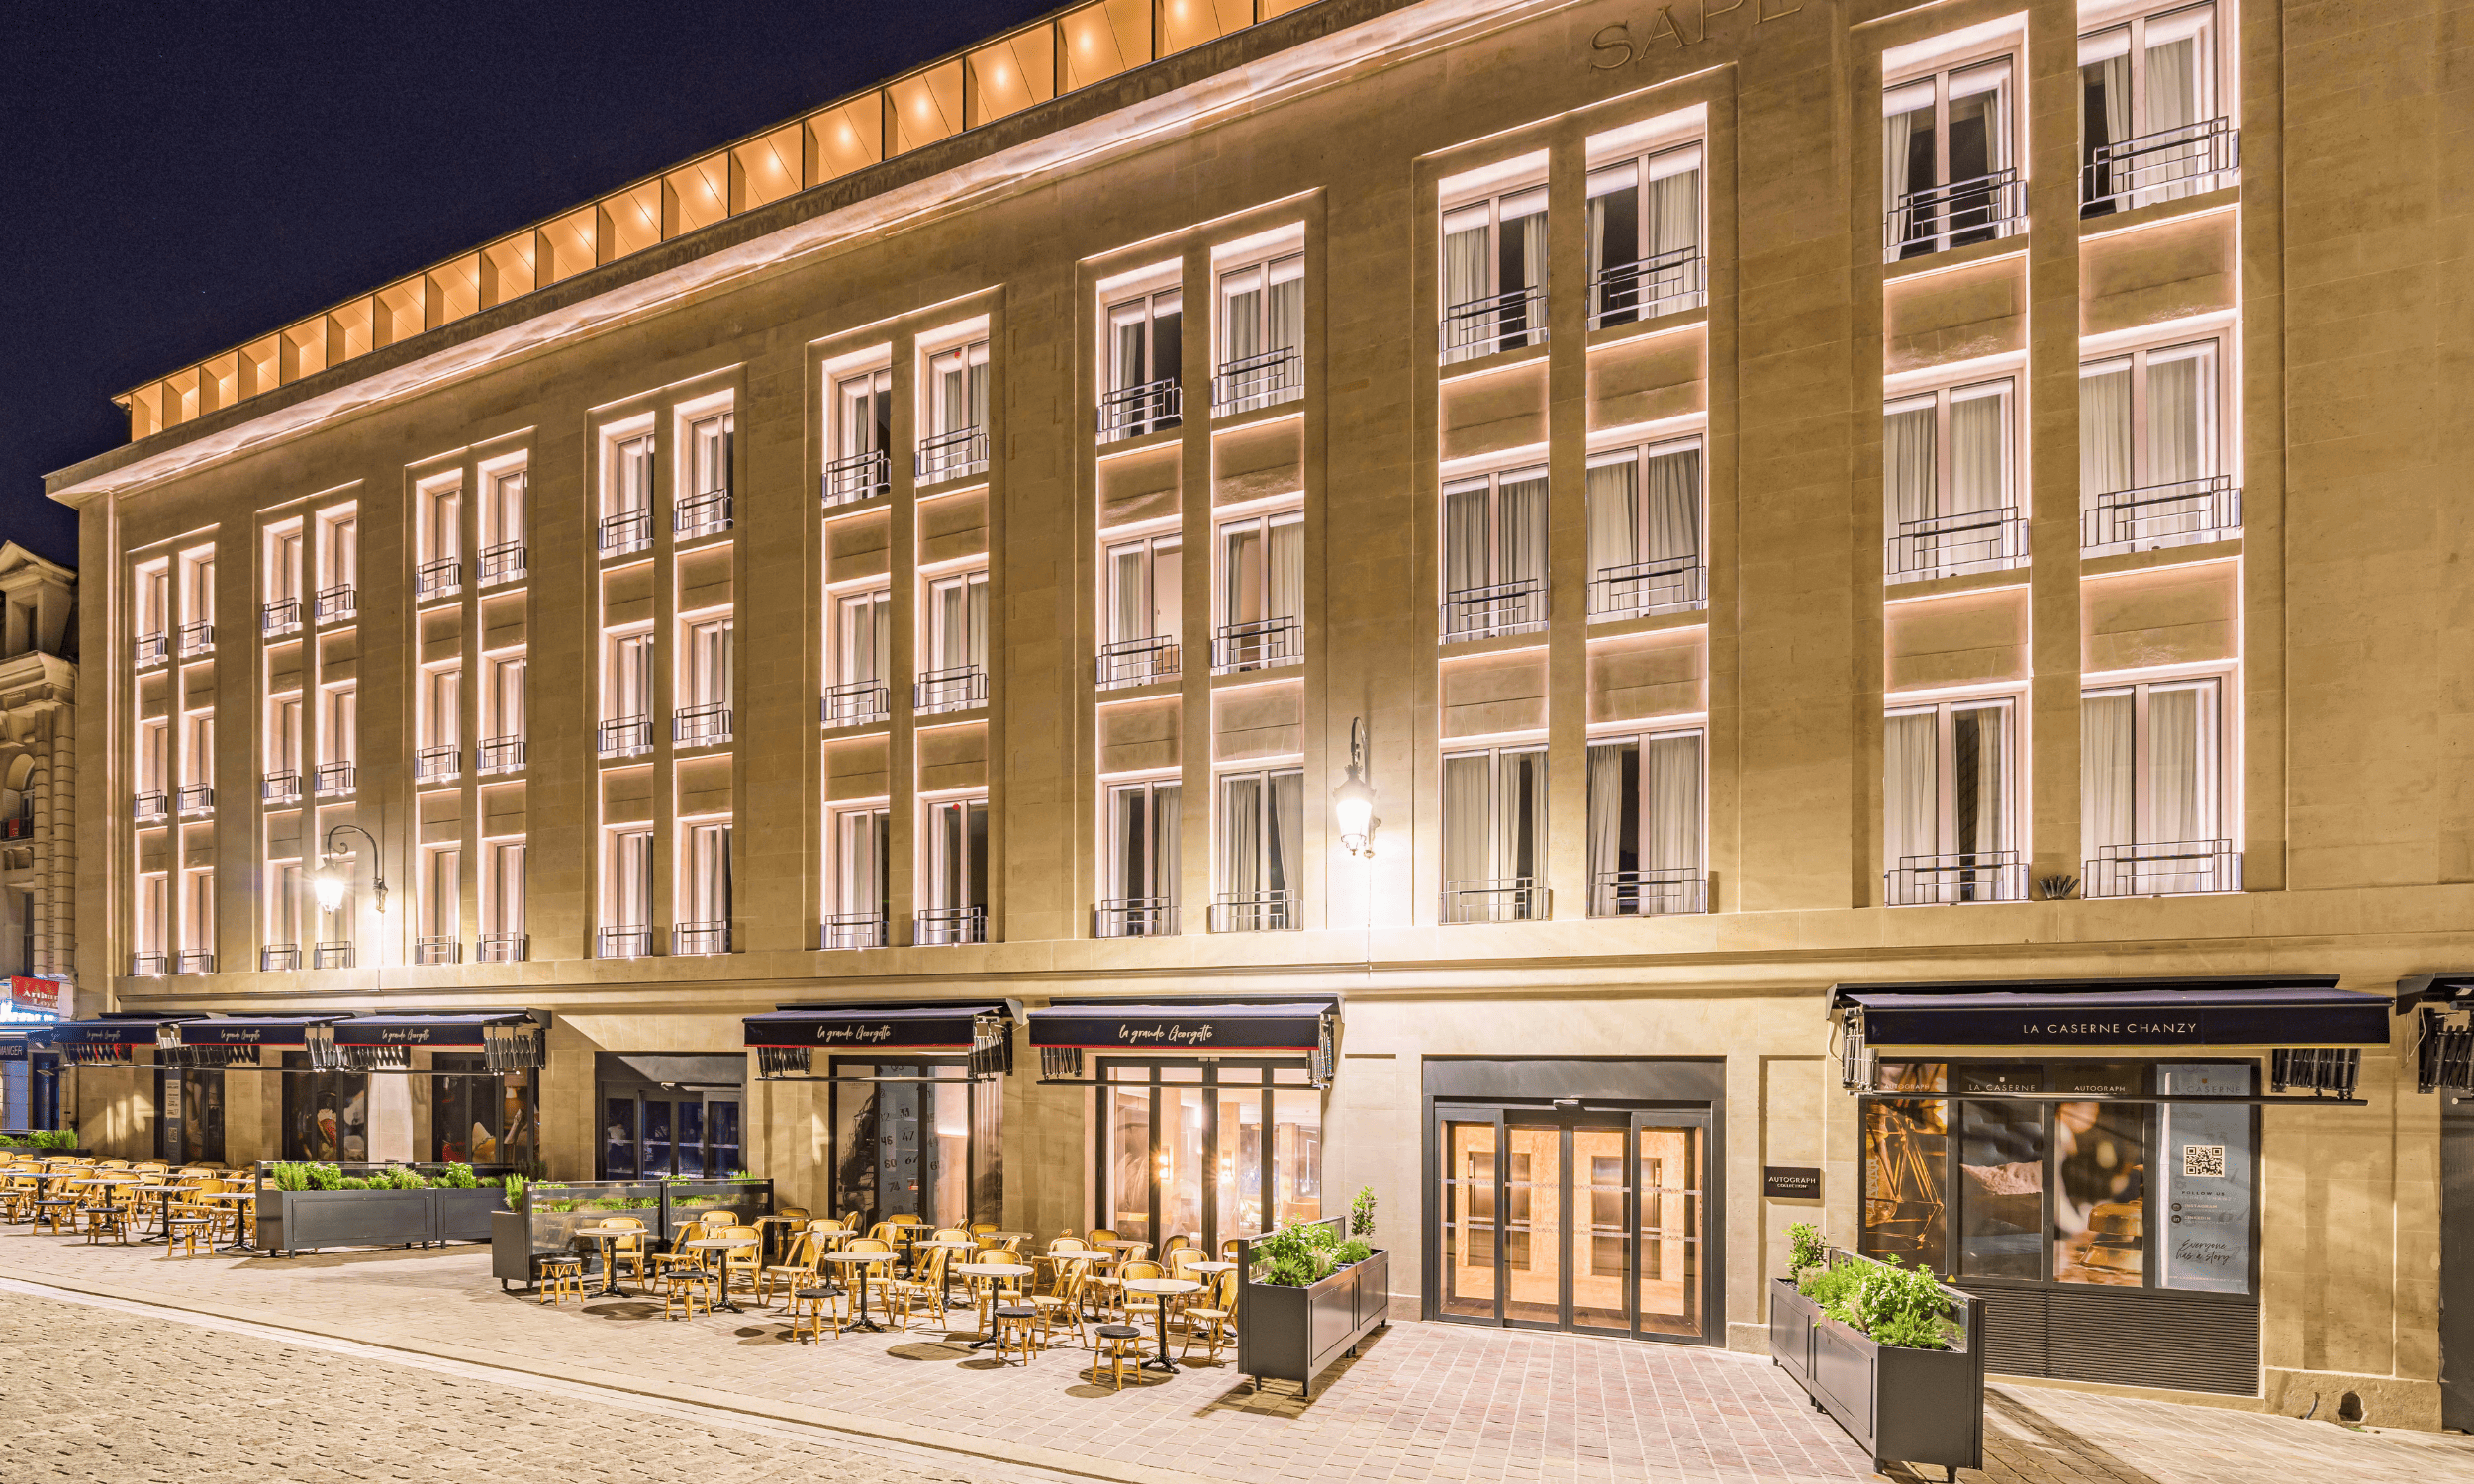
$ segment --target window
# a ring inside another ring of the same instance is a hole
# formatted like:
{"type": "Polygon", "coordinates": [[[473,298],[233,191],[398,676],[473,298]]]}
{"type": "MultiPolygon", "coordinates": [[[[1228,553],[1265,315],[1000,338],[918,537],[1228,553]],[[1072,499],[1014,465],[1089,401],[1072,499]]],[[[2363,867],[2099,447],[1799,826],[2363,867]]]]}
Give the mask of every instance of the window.
{"type": "Polygon", "coordinates": [[[1290,253],[1218,274],[1221,357],[1214,377],[1213,408],[1214,415],[1241,413],[1295,400],[1303,395],[1304,254],[1290,253]]]}
{"type": "Polygon", "coordinates": [[[2082,715],[2082,790],[2085,896],[2097,897],[2241,890],[2239,851],[2228,836],[2222,681],[2214,677],[2136,684],[2085,693],[2082,715]]]}
{"type": "Polygon", "coordinates": [[[2201,4],[2133,20],[2080,38],[2078,47],[2081,83],[2082,216],[2097,217],[2236,184],[2239,163],[2238,135],[2218,99],[2215,7],[2201,4]]]}
{"type": "Polygon", "coordinates": [[[1453,923],[1542,919],[1551,915],[1551,892],[1543,885],[1547,809],[1547,753],[1543,747],[1521,747],[1449,755],[1443,759],[1444,877],[1442,921],[1453,923]]]}
{"type": "Polygon", "coordinates": [[[159,561],[137,570],[134,596],[136,632],[138,636],[136,661],[140,666],[159,662],[168,657],[171,616],[171,583],[168,563],[159,561]]]}
{"type": "Polygon", "coordinates": [[[734,417],[728,411],[695,419],[687,429],[687,492],[681,496],[674,513],[674,532],[683,539],[728,530],[732,524],[732,457],[734,417]]]}
{"type": "Polygon", "coordinates": [[[890,901],[890,812],[883,803],[833,809],[828,818],[829,891],[822,946],[826,948],[880,947],[887,945],[886,922],[890,901]]]}
{"type": "Polygon", "coordinates": [[[914,697],[915,709],[931,712],[965,709],[985,704],[988,697],[987,663],[989,574],[984,570],[931,580],[928,587],[926,652],[930,668],[921,676],[914,697]]]}
{"type": "Polygon", "coordinates": [[[1891,261],[2000,238],[2025,228],[2026,190],[2014,165],[2010,60],[2005,58],[1899,84],[1885,92],[1883,161],[1886,258],[1891,261]]]}
{"type": "Polygon", "coordinates": [[[879,368],[843,378],[836,383],[831,413],[832,448],[823,476],[822,499],[827,506],[871,498],[889,492],[892,407],[892,369],[879,368]]]}
{"type": "Polygon", "coordinates": [[[988,802],[982,797],[933,801],[927,804],[924,895],[927,904],[918,912],[916,942],[923,944],[974,943],[987,941],[988,889],[988,802]]]}
{"type": "Polygon", "coordinates": [[[320,516],[318,560],[319,580],[315,598],[316,619],[321,622],[351,617],[356,613],[357,524],[355,513],[349,510],[320,516]]]}
{"type": "Polygon", "coordinates": [[[423,671],[418,722],[415,773],[417,783],[454,778],[460,773],[461,701],[461,665],[445,665],[423,671]]]}
{"type": "Polygon", "coordinates": [[[216,565],[212,547],[183,555],[181,576],[181,623],[176,636],[178,652],[185,656],[211,652],[214,645],[215,590],[216,565]]]}
{"type": "Polygon", "coordinates": [[[298,603],[302,591],[303,534],[298,522],[266,532],[264,580],[265,627],[270,633],[284,626],[297,626],[299,619],[298,603]],[[279,619],[277,610],[286,606],[287,617],[279,619]]]}
{"type": "Polygon", "coordinates": [[[527,470],[521,467],[493,472],[484,477],[479,582],[482,587],[524,578],[526,571],[526,513],[527,470]]]}
{"type": "Polygon", "coordinates": [[[168,969],[170,919],[169,882],[165,872],[143,872],[139,878],[135,909],[135,930],[136,950],[132,973],[142,974],[163,974],[168,969]]]}
{"type": "Polygon", "coordinates": [[[881,720],[890,714],[890,698],[892,618],[890,588],[880,588],[839,595],[833,600],[828,647],[831,669],[823,705],[823,719],[826,725],[850,725],[881,720]]]}
{"type": "Polygon", "coordinates": [[[1176,427],[1181,421],[1181,385],[1182,299],[1179,290],[1171,289],[1118,302],[1108,309],[1108,385],[1099,402],[1098,436],[1103,443],[1176,427]]]}
{"type": "Polygon", "coordinates": [[[350,683],[322,689],[320,694],[319,742],[319,764],[314,782],[317,792],[327,794],[348,791],[354,788],[354,770],[357,756],[356,733],[356,690],[350,683]]]}
{"type": "Polygon", "coordinates": [[[477,773],[502,773],[520,770],[525,765],[526,712],[525,708],[526,651],[520,651],[484,657],[485,682],[477,773]]]}
{"type": "Polygon", "coordinates": [[[684,824],[683,831],[678,927],[674,929],[674,952],[681,954],[714,954],[730,952],[731,885],[730,823],[726,821],[684,824]]]}
{"type": "Polygon", "coordinates": [[[835,1210],[860,1212],[863,1223],[898,1214],[914,1216],[935,1228],[1000,1220],[1002,1199],[1001,1086],[968,1081],[966,1058],[883,1052],[876,1058],[834,1057],[829,1062],[831,1112],[826,1159],[835,1210]]]}
{"type": "Polygon", "coordinates": [[[674,742],[681,746],[711,745],[729,741],[733,732],[731,707],[733,620],[726,616],[688,621],[685,626],[680,687],[683,701],[674,714],[674,742]]]}
{"type": "Polygon", "coordinates": [[[645,550],[652,545],[651,504],[655,470],[654,435],[650,432],[611,440],[608,445],[603,484],[602,516],[597,530],[600,555],[606,557],[645,550]]]}
{"type": "Polygon", "coordinates": [[[1101,899],[1094,913],[1095,937],[1152,936],[1177,933],[1181,848],[1181,786],[1173,779],[1112,785],[1106,793],[1106,832],[1102,849],[1105,876],[1101,899]]]}
{"type": "Polygon", "coordinates": [[[2016,823],[2013,701],[1998,698],[1891,708],[1884,721],[1884,826],[1885,901],[1891,904],[2026,900],[2026,870],[2016,823]]]}
{"type": "Polygon", "coordinates": [[[1593,739],[1588,746],[1587,820],[1592,916],[1658,915],[1708,911],[1704,858],[1703,736],[1697,731],[1593,739]]]}
{"type": "Polygon", "coordinates": [[[534,1156],[536,1118],[535,1095],[530,1072],[499,1074],[490,1071],[486,1054],[437,1052],[431,1054],[431,1070],[448,1074],[430,1078],[430,1159],[443,1162],[525,1165],[534,1156]]]}
{"type": "Polygon", "coordinates": [[[328,1162],[364,1160],[369,1158],[368,1131],[370,1073],[313,1070],[307,1052],[283,1053],[284,1074],[278,1078],[282,1086],[284,1159],[328,1162]]]}
{"type": "Polygon", "coordinates": [[[1218,780],[1219,799],[1217,869],[1218,887],[1211,915],[1212,931],[1287,930],[1301,926],[1303,843],[1302,770],[1288,768],[1221,774],[1218,780]]]}
{"type": "Polygon", "coordinates": [[[214,951],[217,939],[215,917],[216,888],[212,867],[190,867],[183,870],[181,880],[181,952],[178,973],[212,973],[215,967],[214,951]]]}
{"type": "Polygon", "coordinates": [[[1701,147],[1696,143],[1591,169],[1587,178],[1587,228],[1590,262],[1589,326],[1594,329],[1700,307],[1707,301],[1701,204],[1701,147]]]}
{"type": "Polygon", "coordinates": [[[1321,1219],[1322,1092],[1310,1085],[1304,1063],[1247,1058],[1210,1062],[1107,1059],[1099,1064],[1098,1175],[1096,1222],[1132,1241],[1158,1242],[1171,1233],[1193,1234],[1208,1251],[1229,1238],[1321,1219]]]}
{"type": "Polygon", "coordinates": [[[1444,212],[1442,283],[1444,307],[1441,354],[1447,364],[1545,342],[1546,335],[1547,189],[1541,186],[1455,207],[1444,212]]]}
{"type": "Polygon", "coordinates": [[[214,807],[215,714],[210,710],[186,713],[182,719],[182,781],[177,791],[177,807],[181,813],[203,813],[214,807]]]}
{"type": "Polygon", "coordinates": [[[2083,547],[2089,552],[2160,548],[2220,538],[2240,528],[2240,491],[2223,470],[2228,443],[2220,424],[2219,341],[2209,339],[2082,363],[2080,378],[2080,448],[2083,547]]]}
{"type": "Polygon", "coordinates": [[[1102,689],[1175,680],[1181,673],[1182,567],[1180,538],[1173,534],[1117,543],[1107,547],[1104,636],[1096,679],[1102,689]]]}
{"type": "Polygon", "coordinates": [[[650,751],[652,745],[651,720],[654,681],[654,640],[649,630],[611,635],[606,638],[603,684],[603,713],[598,750],[603,757],[634,755],[650,751]]]}
{"type": "Polygon", "coordinates": [[[1221,522],[1219,529],[1221,554],[1213,647],[1214,672],[1229,673],[1302,663],[1303,656],[1301,615],[1304,575],[1304,531],[1302,510],[1290,510],[1221,522]]]}
{"type": "Polygon", "coordinates": [[[446,482],[417,491],[418,515],[415,546],[416,553],[415,598],[425,600],[453,594],[461,587],[461,561],[462,490],[458,483],[446,482]]]}
{"type": "Polygon", "coordinates": [[[2023,566],[2028,558],[2027,525],[2014,496],[2013,381],[2004,378],[1891,401],[1886,405],[1884,434],[1885,573],[1892,580],[1911,580],[2023,566]]]}
{"type": "Polygon", "coordinates": [[[303,869],[300,860],[269,860],[266,869],[267,890],[264,901],[266,916],[266,944],[261,956],[261,970],[299,970],[302,938],[300,920],[304,883],[303,869]],[[279,955],[280,962],[268,962],[268,954],[279,955]]]}
{"type": "Polygon", "coordinates": [[[1443,488],[1443,571],[1442,639],[1449,642],[1543,630],[1547,621],[1548,480],[1545,466],[1448,481],[1443,488]]]}
{"type": "Polygon", "coordinates": [[[1699,608],[1706,604],[1705,568],[1702,561],[1701,456],[1698,442],[1611,450],[1590,455],[1587,466],[1589,612],[1595,618],[1620,619],[1699,608]]]}
{"type": "Polygon", "coordinates": [[[447,964],[461,961],[461,852],[457,846],[435,846],[422,849],[416,903],[419,915],[415,948],[415,964],[447,964]]]}
{"type": "Polygon", "coordinates": [[[487,841],[484,847],[485,878],[481,885],[481,933],[476,956],[483,962],[521,962],[526,957],[525,870],[526,843],[521,839],[487,841]]]}
{"type": "Polygon", "coordinates": [[[932,483],[985,471],[989,458],[987,437],[989,342],[982,339],[931,354],[924,392],[927,433],[919,445],[915,472],[919,482],[932,483]]]}
{"type": "Polygon", "coordinates": [[[599,958],[629,958],[647,956],[652,952],[652,908],[654,880],[653,833],[648,827],[613,830],[609,838],[599,958]]]}

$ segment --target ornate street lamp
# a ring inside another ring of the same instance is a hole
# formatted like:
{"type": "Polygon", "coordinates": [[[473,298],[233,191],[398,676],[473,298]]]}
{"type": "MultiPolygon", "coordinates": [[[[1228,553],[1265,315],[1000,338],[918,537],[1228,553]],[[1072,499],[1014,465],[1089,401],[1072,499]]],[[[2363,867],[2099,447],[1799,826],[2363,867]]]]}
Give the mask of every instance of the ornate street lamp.
{"type": "Polygon", "coordinates": [[[322,848],[322,856],[329,858],[314,877],[314,887],[320,907],[331,914],[339,909],[349,884],[349,871],[338,869],[331,859],[339,852],[335,841],[345,830],[360,835],[368,844],[371,861],[374,902],[377,912],[385,913],[387,889],[383,877],[378,842],[363,828],[354,824],[336,824],[328,832],[322,848]]]}
{"type": "Polygon", "coordinates": [[[1341,841],[1353,856],[1367,858],[1373,855],[1373,836],[1382,822],[1374,815],[1377,794],[1366,779],[1365,730],[1362,718],[1353,718],[1347,777],[1334,792],[1333,811],[1341,841]]]}

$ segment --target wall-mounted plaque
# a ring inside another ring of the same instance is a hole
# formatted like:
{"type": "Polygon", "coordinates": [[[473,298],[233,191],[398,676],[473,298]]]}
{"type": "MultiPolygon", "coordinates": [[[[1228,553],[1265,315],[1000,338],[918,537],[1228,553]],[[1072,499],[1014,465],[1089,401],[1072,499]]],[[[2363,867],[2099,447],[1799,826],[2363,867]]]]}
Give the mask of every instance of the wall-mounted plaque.
{"type": "Polygon", "coordinates": [[[1765,1166],[1763,1170],[1763,1193],[1767,1199],[1819,1199],[1821,1195],[1821,1169],[1810,1167],[1765,1166]]]}

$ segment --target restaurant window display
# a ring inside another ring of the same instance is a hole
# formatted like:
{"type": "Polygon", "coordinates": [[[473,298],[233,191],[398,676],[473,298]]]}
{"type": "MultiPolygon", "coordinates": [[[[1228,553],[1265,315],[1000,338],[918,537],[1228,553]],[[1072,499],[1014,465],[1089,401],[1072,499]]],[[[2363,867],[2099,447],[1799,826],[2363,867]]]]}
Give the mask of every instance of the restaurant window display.
{"type": "Polygon", "coordinates": [[[507,1164],[527,1169],[537,1162],[537,1114],[532,1072],[491,1074],[484,1053],[433,1053],[430,1070],[443,1074],[429,1078],[430,1159],[441,1162],[507,1164]]]}
{"type": "Polygon", "coordinates": [[[832,1097],[831,1144],[828,1154],[836,1212],[856,1211],[869,1223],[895,1216],[913,1216],[936,1227],[999,1222],[1002,1198],[1001,1094],[999,1083],[971,1079],[968,1058],[918,1058],[900,1062],[831,1058],[832,1097]]]}
{"type": "Polygon", "coordinates": [[[307,1052],[287,1052],[283,1057],[283,1147],[285,1159],[327,1162],[367,1160],[368,1157],[369,1072],[313,1070],[307,1052]]]}
{"type": "Polygon", "coordinates": [[[1214,1250],[1223,1241],[1321,1217],[1322,1091],[1311,1084],[1305,1060],[1216,1061],[1166,1059],[1105,1059],[1099,1063],[1099,1193],[1097,1221],[1128,1240],[1158,1244],[1170,1235],[1189,1234],[1214,1250]]]}
{"type": "Polygon", "coordinates": [[[220,1069],[157,1070],[154,1156],[168,1161],[184,1163],[225,1162],[225,1077],[220,1069]]]}

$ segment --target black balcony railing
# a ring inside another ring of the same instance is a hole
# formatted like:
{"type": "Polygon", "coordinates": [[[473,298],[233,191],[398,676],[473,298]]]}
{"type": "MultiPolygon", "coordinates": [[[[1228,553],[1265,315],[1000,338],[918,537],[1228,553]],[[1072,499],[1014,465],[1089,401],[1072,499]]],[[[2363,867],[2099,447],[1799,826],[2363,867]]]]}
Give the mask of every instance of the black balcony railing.
{"type": "Polygon", "coordinates": [[[294,632],[300,628],[302,620],[301,604],[298,599],[286,598],[267,602],[261,605],[261,633],[270,636],[294,632]]]}
{"type": "Polygon", "coordinates": [[[482,548],[478,555],[478,581],[480,586],[487,587],[525,578],[527,570],[527,547],[521,540],[504,542],[482,548]]]}
{"type": "Polygon", "coordinates": [[[477,938],[475,946],[475,961],[483,963],[510,963],[526,961],[528,951],[528,939],[523,933],[484,933],[477,938]]]}
{"type": "Polygon", "coordinates": [[[1279,347],[1253,355],[1224,362],[1217,368],[1212,385],[1213,415],[1222,417],[1300,400],[1304,394],[1301,349],[1292,346],[1279,347]]]}
{"type": "Polygon", "coordinates": [[[647,925],[623,925],[600,928],[597,935],[597,957],[604,959],[635,959],[652,956],[654,943],[654,930],[647,925]]]}
{"type": "Polygon", "coordinates": [[[169,815],[169,794],[163,790],[142,790],[134,795],[133,816],[137,821],[161,820],[169,815]]]}
{"type": "Polygon", "coordinates": [[[1441,360],[1447,365],[1545,342],[1548,332],[1546,285],[1542,283],[1532,287],[1514,289],[1448,307],[1441,324],[1441,360]]]}
{"type": "Polygon", "coordinates": [[[1285,889],[1251,893],[1219,893],[1208,907],[1207,928],[1214,933],[1280,931],[1293,930],[1300,926],[1295,893],[1285,889]]]}
{"type": "Polygon", "coordinates": [[[2154,549],[2225,539],[2239,532],[2242,524],[2241,490],[2227,476],[2221,475],[2127,490],[2099,493],[2083,498],[2082,539],[2085,552],[2154,549]]]}
{"type": "Polygon", "coordinates": [[[259,949],[258,966],[260,972],[297,972],[302,967],[302,954],[299,945],[293,943],[266,944],[259,949]]]}
{"type": "Polygon", "coordinates": [[[1182,423],[1182,390],[1178,381],[1172,377],[1102,393],[1097,410],[1097,440],[1104,444],[1175,428],[1182,423]]]}
{"type": "Polygon", "coordinates": [[[1298,617],[1285,615],[1216,626],[1213,631],[1212,662],[1214,673],[1225,674],[1298,664],[1303,662],[1302,627],[1298,617]]]}
{"type": "Polygon", "coordinates": [[[1591,281],[1589,328],[1594,329],[1644,321],[1655,317],[1701,308],[1706,302],[1706,263],[1696,244],[1599,270],[1591,281]]]}
{"type": "Polygon", "coordinates": [[[1096,661],[1096,683],[1099,689],[1106,690],[1154,684],[1179,679],[1182,669],[1182,644],[1174,636],[1157,636],[1114,641],[1101,647],[1096,661]]]}
{"type": "Polygon", "coordinates": [[[922,439],[917,446],[913,471],[918,482],[925,484],[959,478],[984,471],[989,461],[988,442],[984,428],[972,426],[958,428],[922,439]]]}
{"type": "Polygon", "coordinates": [[[318,796],[333,796],[353,791],[355,787],[355,766],[348,762],[334,762],[315,765],[312,775],[312,788],[318,796]]]}
{"type": "Polygon", "coordinates": [[[215,791],[211,786],[199,784],[186,784],[176,788],[174,800],[176,811],[184,815],[194,815],[212,812],[215,806],[215,791]]]}
{"type": "Polygon", "coordinates": [[[890,715],[890,686],[882,681],[864,680],[851,682],[827,688],[821,696],[820,719],[826,727],[839,727],[865,724],[886,720],[890,715]]]}
{"type": "Polygon", "coordinates": [[[890,457],[885,450],[871,449],[838,458],[824,465],[821,477],[821,501],[824,506],[830,507],[860,502],[890,493],[890,457]]]}
{"type": "Polygon", "coordinates": [[[609,557],[646,550],[652,545],[653,535],[651,512],[646,510],[631,510],[605,516],[598,523],[596,536],[599,555],[609,557]]]}
{"type": "Polygon", "coordinates": [[[482,775],[492,775],[516,772],[524,769],[526,757],[524,738],[519,736],[504,736],[480,739],[476,751],[476,773],[482,775]]]}
{"type": "Polygon", "coordinates": [[[600,723],[597,732],[597,753],[603,758],[634,756],[650,752],[653,746],[652,728],[649,716],[638,715],[606,720],[600,723]]]}
{"type": "Polygon", "coordinates": [[[140,635],[135,642],[135,665],[143,667],[164,662],[169,657],[169,637],[164,632],[157,631],[140,635]]]}
{"type": "Polygon", "coordinates": [[[1595,873],[1593,877],[1590,912],[1593,917],[1617,917],[1701,914],[1707,912],[1707,878],[1695,867],[1595,873]]]}
{"type": "Polygon", "coordinates": [[[1441,607],[1442,640],[1447,643],[1538,631],[1545,627],[1549,616],[1544,579],[1528,578],[1447,593],[1441,607]]]}
{"type": "Polygon", "coordinates": [[[1891,905],[2024,901],[2028,899],[2028,863],[2015,849],[1902,856],[1885,874],[1885,902],[1891,905]]]}
{"type": "Polygon", "coordinates": [[[457,558],[441,558],[420,565],[415,572],[415,594],[417,601],[426,601],[458,593],[462,585],[462,565],[457,558]]]}
{"type": "Polygon", "coordinates": [[[198,621],[181,625],[176,632],[176,643],[179,654],[186,657],[211,653],[215,645],[215,626],[210,622],[198,621]]]}
{"type": "Polygon", "coordinates": [[[132,955],[131,974],[135,976],[162,976],[169,972],[169,955],[157,952],[137,952],[132,955]]]}
{"type": "Polygon", "coordinates": [[[184,951],[173,956],[171,972],[177,975],[206,974],[215,973],[217,961],[214,953],[207,951],[184,951]]]}
{"type": "Polygon", "coordinates": [[[1094,935],[1102,938],[1175,935],[1178,931],[1178,905],[1168,896],[1100,900],[1094,908],[1094,935]]]}
{"type": "Polygon", "coordinates": [[[1982,510],[1957,512],[1899,522],[1885,541],[1885,577],[1891,581],[1916,580],[2020,567],[2029,561],[2029,524],[2014,506],[1982,510]]]}
{"type": "Polygon", "coordinates": [[[882,910],[828,914],[821,922],[820,946],[825,949],[859,949],[884,947],[888,944],[887,915],[882,910]]]}
{"type": "Polygon", "coordinates": [[[459,776],[461,769],[461,752],[451,745],[419,749],[414,760],[414,776],[417,783],[444,781],[459,776]]]}
{"type": "Polygon", "coordinates": [[[973,664],[925,673],[914,685],[914,710],[923,713],[956,711],[986,705],[988,697],[988,676],[983,666],[973,664]]]}
{"type": "Polygon", "coordinates": [[[733,738],[733,713],[726,703],[713,702],[674,709],[673,740],[677,747],[700,747],[727,743],[733,738]]]}
{"type": "Polygon", "coordinates": [[[1442,922],[1456,924],[1542,920],[1552,915],[1552,890],[1536,883],[1534,878],[1520,878],[1446,881],[1441,895],[1442,922]]]}
{"type": "Polygon", "coordinates": [[[424,935],[416,938],[413,955],[413,964],[427,966],[454,964],[461,962],[461,943],[459,938],[452,936],[435,936],[424,935]]]}
{"type": "Polygon", "coordinates": [[[354,945],[350,940],[314,943],[312,950],[312,967],[316,970],[337,970],[355,968],[356,954],[354,945]]]}
{"type": "Polygon", "coordinates": [[[730,950],[729,924],[725,921],[685,922],[674,926],[672,954],[676,956],[704,956],[727,954],[730,950]]]}
{"type": "Polygon", "coordinates": [[[2082,216],[2095,217],[2221,189],[2238,183],[2240,163],[2239,133],[2227,118],[2217,118],[2092,147],[2082,168],[2082,216]]]}
{"type": "Polygon", "coordinates": [[[355,617],[357,610],[356,588],[347,583],[334,585],[318,591],[313,597],[313,617],[319,624],[355,617]]]}
{"type": "Polygon", "coordinates": [[[303,781],[298,770],[285,769],[265,773],[261,779],[261,799],[270,802],[297,802],[302,796],[303,781]]]}
{"type": "Polygon", "coordinates": [[[1895,196],[1884,220],[1884,261],[1895,261],[1976,243],[1997,240],[2024,231],[2027,224],[2027,187],[2015,168],[2005,168],[1984,175],[1895,196]]]}
{"type": "Polygon", "coordinates": [[[700,494],[680,501],[673,510],[673,534],[680,539],[692,539],[729,530],[733,523],[733,502],[729,491],[716,491],[700,494]]]}
{"type": "Polygon", "coordinates": [[[2086,862],[2082,895],[2089,898],[2144,896],[2241,891],[2242,856],[2229,839],[2128,844],[2099,847],[2096,858],[2086,862]]]}
{"type": "Polygon", "coordinates": [[[1599,569],[1588,586],[1589,616],[1604,619],[1621,619],[1699,609],[1707,605],[1706,571],[1697,553],[1599,569]]]}
{"type": "Polygon", "coordinates": [[[921,908],[914,914],[914,944],[926,946],[984,943],[988,941],[987,909],[983,905],[921,908]]]}

